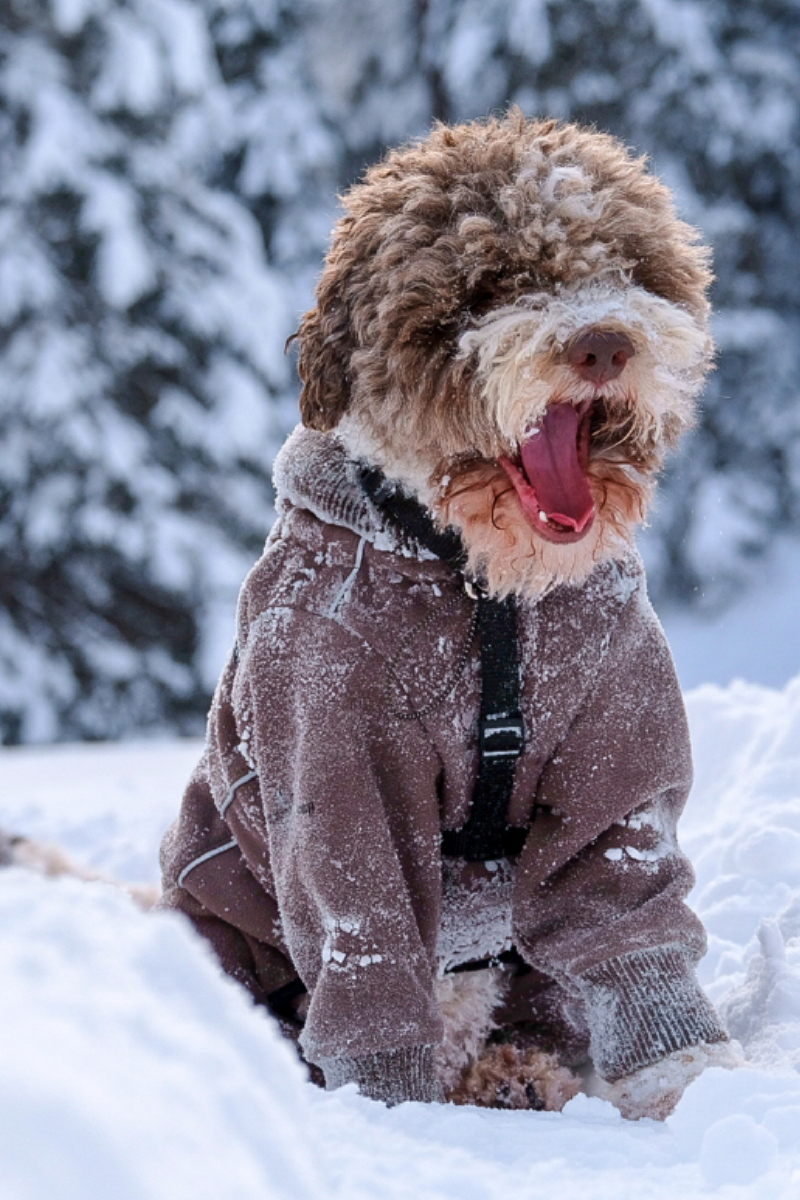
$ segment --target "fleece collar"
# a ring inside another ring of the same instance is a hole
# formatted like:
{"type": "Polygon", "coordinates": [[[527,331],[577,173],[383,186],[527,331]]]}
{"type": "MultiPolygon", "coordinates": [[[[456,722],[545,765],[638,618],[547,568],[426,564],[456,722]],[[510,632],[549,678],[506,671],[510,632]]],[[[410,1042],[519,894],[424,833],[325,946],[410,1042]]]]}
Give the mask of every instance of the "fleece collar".
{"type": "Polygon", "coordinates": [[[334,434],[324,433],[297,426],[275,459],[273,479],[276,491],[276,506],[280,512],[291,506],[306,509],[323,521],[349,529],[379,549],[423,560],[432,560],[436,557],[413,539],[387,523],[378,509],[368,498],[359,482],[360,464],[351,460],[334,434]]]}

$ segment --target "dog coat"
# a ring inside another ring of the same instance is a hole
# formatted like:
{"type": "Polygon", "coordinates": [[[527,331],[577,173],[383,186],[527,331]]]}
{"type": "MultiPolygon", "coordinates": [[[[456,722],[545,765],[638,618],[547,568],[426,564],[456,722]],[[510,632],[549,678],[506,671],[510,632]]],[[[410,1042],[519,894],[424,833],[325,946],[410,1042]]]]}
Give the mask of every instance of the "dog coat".
{"type": "Polygon", "coordinates": [[[321,1067],[330,1086],[357,1078],[376,1094],[426,1097],[434,1048],[443,1036],[436,980],[454,967],[511,951],[582,1013],[594,1066],[607,1079],[617,1079],[682,1047],[727,1036],[695,979],[695,966],[705,949],[704,929],[684,901],[694,876],[676,841],[676,824],[692,780],[687,723],[671,656],[648,597],[638,555],[599,565],[583,585],[558,587],[536,602],[519,601],[518,618],[526,741],[515,775],[508,815],[511,825],[531,827],[521,853],[510,858],[472,863],[441,856],[442,831],[464,826],[476,776],[480,670],[473,600],[447,564],[386,525],[359,485],[357,470],[333,435],[299,429],[275,462],[278,520],[240,595],[236,646],[217,687],[209,718],[206,749],[162,850],[166,907],[185,912],[212,942],[224,966],[261,1003],[300,980],[310,997],[300,1042],[306,1060],[321,1067]]]}

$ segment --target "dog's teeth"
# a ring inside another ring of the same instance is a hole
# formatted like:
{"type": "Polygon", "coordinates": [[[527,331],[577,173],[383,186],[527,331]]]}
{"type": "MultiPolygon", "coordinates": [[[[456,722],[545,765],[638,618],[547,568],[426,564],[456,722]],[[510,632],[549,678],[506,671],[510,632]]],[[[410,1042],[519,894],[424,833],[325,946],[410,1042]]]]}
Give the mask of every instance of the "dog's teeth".
{"type": "Polygon", "coordinates": [[[549,523],[549,519],[548,514],[543,510],[539,510],[539,516],[540,520],[545,523],[549,523]]]}

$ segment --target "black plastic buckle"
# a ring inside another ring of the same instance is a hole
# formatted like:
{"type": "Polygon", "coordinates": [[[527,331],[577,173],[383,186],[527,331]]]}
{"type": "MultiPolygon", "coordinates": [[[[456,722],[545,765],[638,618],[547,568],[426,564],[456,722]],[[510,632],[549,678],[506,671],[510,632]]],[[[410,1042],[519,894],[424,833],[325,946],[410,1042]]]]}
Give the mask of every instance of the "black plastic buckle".
{"type": "Polygon", "coordinates": [[[525,743],[523,718],[520,714],[492,714],[480,719],[479,742],[481,757],[487,759],[512,757],[517,759],[522,753],[525,743]]]}

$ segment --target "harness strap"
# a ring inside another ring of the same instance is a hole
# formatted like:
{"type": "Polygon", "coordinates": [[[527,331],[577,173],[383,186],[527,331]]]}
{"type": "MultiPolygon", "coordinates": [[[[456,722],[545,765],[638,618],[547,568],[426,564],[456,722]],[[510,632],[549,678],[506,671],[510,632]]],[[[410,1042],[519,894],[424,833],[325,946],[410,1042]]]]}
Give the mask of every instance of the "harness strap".
{"type": "Polygon", "coordinates": [[[481,701],[478,730],[479,746],[479,768],[468,819],[462,829],[444,831],[441,848],[446,855],[462,857],[469,861],[487,861],[520,852],[528,830],[508,826],[507,814],[513,786],[517,761],[524,749],[524,726],[520,706],[521,688],[516,604],[513,596],[497,602],[480,593],[477,601],[481,659],[481,701]]]}
{"type": "MultiPolygon", "coordinates": [[[[461,829],[442,832],[442,853],[472,861],[485,861],[519,854],[524,844],[529,828],[509,826],[507,816],[517,762],[523,750],[525,737],[521,705],[521,674],[515,596],[499,600],[490,598],[475,583],[464,578],[467,591],[476,600],[481,659],[481,701],[478,726],[479,768],[468,819],[461,829]]],[[[463,577],[467,556],[459,535],[453,530],[438,530],[429,514],[415,499],[403,493],[375,468],[365,467],[360,470],[360,483],[370,500],[392,526],[414,539],[463,577]]]]}
{"type": "Polygon", "coordinates": [[[364,465],[359,468],[359,478],[362,488],[372,503],[396,531],[413,539],[447,564],[454,572],[462,574],[467,561],[467,555],[458,533],[453,529],[439,530],[435,524],[428,511],[414,498],[401,491],[397,485],[390,481],[376,468],[364,465]]]}

